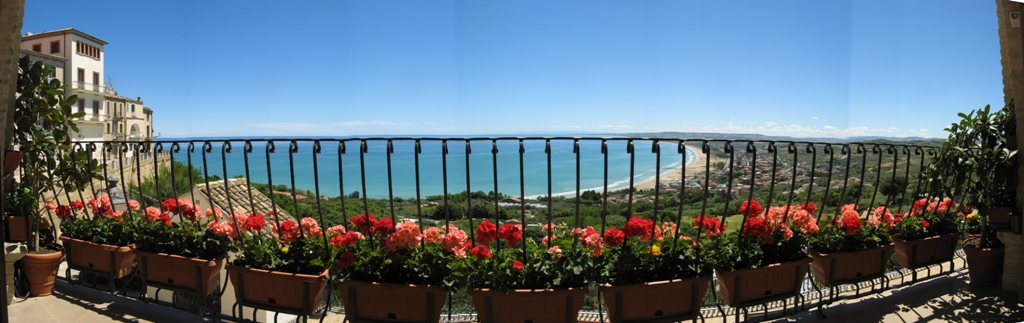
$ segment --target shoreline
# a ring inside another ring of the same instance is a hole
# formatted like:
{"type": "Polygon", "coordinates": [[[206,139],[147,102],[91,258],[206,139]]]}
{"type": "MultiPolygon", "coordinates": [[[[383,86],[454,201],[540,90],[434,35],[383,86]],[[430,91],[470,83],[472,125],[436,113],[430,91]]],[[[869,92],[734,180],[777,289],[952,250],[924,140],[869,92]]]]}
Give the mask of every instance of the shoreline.
{"type": "MultiPolygon", "coordinates": [[[[687,145],[686,148],[692,150],[696,156],[693,161],[685,165],[687,175],[690,176],[699,173],[703,174],[707,156],[698,148],[687,145]]],[[[675,168],[661,173],[660,177],[662,186],[674,182],[679,182],[682,172],[680,168],[675,168]]],[[[638,182],[634,184],[634,189],[637,191],[649,190],[655,188],[655,177],[652,177],[638,182]]],[[[622,187],[610,191],[614,191],[627,190],[629,187],[622,187]]]]}

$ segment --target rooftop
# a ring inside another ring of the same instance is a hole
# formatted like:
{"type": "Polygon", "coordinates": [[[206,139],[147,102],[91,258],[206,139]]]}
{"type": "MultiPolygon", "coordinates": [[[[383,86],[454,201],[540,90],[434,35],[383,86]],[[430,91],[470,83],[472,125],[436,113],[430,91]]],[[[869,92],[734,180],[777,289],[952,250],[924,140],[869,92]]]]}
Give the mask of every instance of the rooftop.
{"type": "Polygon", "coordinates": [[[102,45],[107,45],[107,42],[99,38],[81,31],[74,28],[64,28],[62,29],[42,32],[40,33],[27,33],[23,35],[22,40],[29,40],[46,37],[58,34],[62,34],[71,33],[75,34],[98,43],[102,45]]]}

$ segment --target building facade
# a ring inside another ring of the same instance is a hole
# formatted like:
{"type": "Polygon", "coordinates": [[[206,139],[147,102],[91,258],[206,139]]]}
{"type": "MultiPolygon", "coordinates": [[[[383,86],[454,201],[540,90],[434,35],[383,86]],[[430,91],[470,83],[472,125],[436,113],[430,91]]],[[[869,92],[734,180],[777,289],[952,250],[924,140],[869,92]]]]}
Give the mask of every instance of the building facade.
{"type": "Polygon", "coordinates": [[[57,78],[64,84],[67,95],[76,95],[78,100],[74,104],[73,111],[86,113],[83,117],[76,119],[79,131],[71,137],[77,141],[95,140],[114,140],[135,141],[150,140],[154,138],[153,119],[153,110],[144,105],[141,97],[128,97],[119,94],[110,82],[105,81],[106,74],[104,70],[105,56],[104,46],[109,43],[73,28],[67,28],[35,34],[28,33],[22,37],[21,48],[22,55],[27,56],[33,61],[41,61],[55,68],[57,78]]]}

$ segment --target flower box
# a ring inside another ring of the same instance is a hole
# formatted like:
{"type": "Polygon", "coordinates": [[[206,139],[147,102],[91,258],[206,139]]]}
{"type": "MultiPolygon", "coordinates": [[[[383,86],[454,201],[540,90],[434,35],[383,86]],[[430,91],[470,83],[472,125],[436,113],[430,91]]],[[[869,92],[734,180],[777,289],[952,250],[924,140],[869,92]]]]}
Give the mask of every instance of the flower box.
{"type": "Polygon", "coordinates": [[[368,282],[349,279],[339,284],[339,294],[344,301],[346,319],[354,321],[388,321],[411,322],[439,322],[441,310],[447,299],[447,290],[434,286],[421,286],[417,285],[368,282]]]}
{"type": "Polygon", "coordinates": [[[601,285],[600,290],[611,322],[641,321],[656,320],[670,320],[677,321],[696,316],[700,309],[709,284],[710,276],[701,276],[691,278],[623,285],[601,285]]]}
{"type": "Polygon", "coordinates": [[[801,283],[808,270],[808,264],[812,259],[808,257],[802,259],[755,268],[734,270],[725,272],[716,270],[720,292],[727,305],[735,307],[743,305],[756,304],[762,302],[792,296],[800,292],[801,283]]]}
{"type": "Polygon", "coordinates": [[[821,253],[811,250],[809,253],[812,259],[812,272],[817,282],[827,286],[832,286],[847,283],[854,283],[869,279],[875,278],[885,273],[886,266],[893,252],[893,245],[888,245],[865,250],[842,252],[827,254],[821,253]]]}
{"type": "Polygon", "coordinates": [[[138,258],[143,278],[150,283],[197,291],[202,291],[203,295],[209,295],[215,291],[220,282],[220,273],[224,265],[224,256],[211,260],[186,257],[164,253],[158,253],[136,250],[135,253],[138,258]]]}
{"type": "Polygon", "coordinates": [[[955,249],[956,241],[958,233],[949,233],[951,234],[939,235],[921,239],[908,241],[902,240],[894,240],[896,259],[898,264],[907,269],[912,269],[952,260],[955,249]]]}
{"type": "Polygon", "coordinates": [[[510,290],[505,292],[487,289],[472,289],[468,292],[472,297],[474,307],[478,314],[479,321],[483,323],[500,322],[578,322],[578,313],[581,308],[586,289],[567,288],[565,289],[540,289],[532,290],[528,289],[510,290]]]}
{"type": "Polygon", "coordinates": [[[329,270],[325,269],[321,274],[315,275],[302,274],[246,268],[228,264],[227,269],[229,279],[234,289],[235,296],[238,301],[262,306],[266,308],[288,311],[294,313],[313,314],[319,306],[324,293],[328,278],[329,270]]]}
{"type": "Polygon", "coordinates": [[[94,272],[108,274],[116,279],[123,278],[132,272],[135,256],[133,252],[134,246],[120,246],[104,244],[100,244],[78,239],[62,236],[61,238],[69,265],[76,269],[83,269],[94,272]]]}
{"type": "Polygon", "coordinates": [[[6,240],[12,242],[23,242],[28,241],[29,231],[29,217],[25,216],[6,216],[6,240]]]}

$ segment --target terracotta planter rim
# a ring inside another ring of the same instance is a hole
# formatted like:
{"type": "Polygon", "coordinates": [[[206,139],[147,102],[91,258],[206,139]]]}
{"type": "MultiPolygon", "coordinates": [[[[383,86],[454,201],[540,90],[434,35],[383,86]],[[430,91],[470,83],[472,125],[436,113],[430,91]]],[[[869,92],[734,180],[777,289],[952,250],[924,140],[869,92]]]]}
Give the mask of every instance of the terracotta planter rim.
{"type": "Polygon", "coordinates": [[[568,288],[557,288],[535,289],[511,289],[504,292],[489,288],[470,288],[469,291],[471,293],[488,293],[490,292],[507,293],[513,292],[518,293],[532,293],[555,292],[584,293],[588,293],[589,289],[582,287],[572,287],[568,288]]]}
{"type": "Polygon", "coordinates": [[[812,260],[809,255],[802,258],[794,260],[783,262],[777,263],[773,263],[768,265],[752,268],[748,268],[727,270],[723,270],[715,269],[716,273],[718,272],[725,273],[740,273],[750,271],[763,269],[767,268],[784,266],[789,265],[802,263],[809,264],[812,260]]]}
{"type": "Polygon", "coordinates": [[[59,240],[73,240],[80,243],[89,244],[101,247],[105,249],[112,249],[116,251],[131,251],[135,249],[135,244],[130,244],[123,246],[108,244],[98,243],[86,240],[75,238],[70,237],[62,235],[59,240]]]}
{"type": "Polygon", "coordinates": [[[817,250],[810,249],[808,253],[811,256],[825,257],[833,255],[861,252],[870,250],[879,249],[894,249],[894,243],[890,243],[885,245],[884,245],[873,248],[849,251],[844,251],[828,253],[824,253],[816,251],[817,250]]]}
{"type": "Polygon", "coordinates": [[[355,279],[345,279],[344,281],[337,283],[340,285],[350,284],[373,285],[385,285],[406,287],[413,288],[434,289],[432,288],[444,289],[443,287],[432,285],[421,285],[406,283],[392,283],[371,281],[367,281],[355,279]]]}
{"type": "Polygon", "coordinates": [[[941,238],[949,236],[954,236],[959,235],[959,232],[955,232],[951,233],[938,235],[934,235],[918,239],[908,240],[897,239],[893,239],[893,243],[906,243],[915,241],[919,241],[935,239],[941,238]]]}
{"type": "Polygon", "coordinates": [[[326,268],[322,273],[314,275],[312,274],[305,274],[271,270],[245,267],[236,265],[232,263],[228,263],[226,269],[229,271],[239,271],[243,270],[261,273],[290,276],[303,278],[314,279],[326,279],[329,274],[329,269],[331,268],[326,268]]]}
{"type": "Polygon", "coordinates": [[[191,257],[186,257],[181,255],[168,253],[161,253],[146,251],[138,249],[134,249],[134,252],[140,254],[150,256],[158,256],[174,258],[181,258],[189,260],[189,261],[206,263],[223,261],[227,256],[226,254],[217,257],[213,259],[195,258],[191,257]]]}
{"type": "Polygon", "coordinates": [[[692,276],[684,278],[677,278],[666,280],[643,282],[634,283],[626,284],[621,284],[615,285],[608,283],[602,283],[597,285],[603,288],[610,288],[628,286],[650,286],[667,284],[688,281],[711,280],[711,274],[704,275],[692,276]]]}

